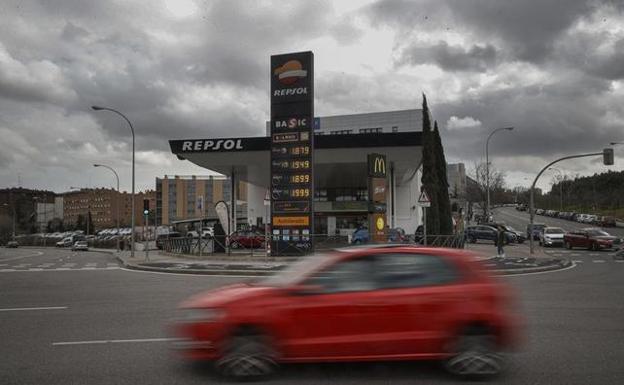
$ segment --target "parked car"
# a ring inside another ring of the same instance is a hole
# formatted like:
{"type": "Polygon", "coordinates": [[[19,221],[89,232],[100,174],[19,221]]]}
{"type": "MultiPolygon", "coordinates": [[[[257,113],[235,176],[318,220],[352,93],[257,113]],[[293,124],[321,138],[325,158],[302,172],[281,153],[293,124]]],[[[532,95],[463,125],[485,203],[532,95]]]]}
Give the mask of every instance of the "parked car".
{"type": "Polygon", "coordinates": [[[17,248],[19,247],[19,243],[16,241],[8,241],[5,247],[8,248],[17,248]]]}
{"type": "Polygon", "coordinates": [[[521,244],[526,240],[526,236],[522,232],[517,230],[510,226],[504,223],[485,223],[484,225],[493,227],[497,229],[501,229],[504,231],[515,235],[515,238],[511,237],[510,238],[510,242],[513,242],[521,244]]]}
{"type": "MultiPolygon", "coordinates": [[[[404,243],[409,241],[409,238],[406,234],[404,229],[400,228],[394,228],[392,229],[388,229],[387,238],[387,242],[394,243],[404,243]]],[[[369,242],[369,233],[367,228],[360,228],[353,233],[351,239],[351,244],[365,244],[369,242]]],[[[421,231],[419,241],[422,240],[423,233],[421,228],[421,231]]]]}
{"type": "Polygon", "coordinates": [[[541,233],[540,231],[539,238],[539,245],[548,247],[549,246],[555,247],[556,246],[563,246],[564,240],[564,236],[566,232],[562,229],[558,227],[545,227],[541,233]]]}
{"type": "Polygon", "coordinates": [[[519,327],[510,298],[511,292],[507,285],[482,270],[472,254],[464,250],[407,246],[389,248],[375,247],[301,258],[285,271],[257,283],[240,283],[198,294],[183,302],[179,310],[180,321],[170,327],[177,339],[174,343],[181,355],[193,361],[212,361],[219,372],[228,377],[244,381],[265,377],[277,369],[277,363],[391,360],[442,360],[447,370],[462,377],[489,376],[498,374],[503,367],[504,351],[517,347],[519,327]],[[483,365],[471,365],[475,360],[483,365]]]}
{"type": "Polygon", "coordinates": [[[614,217],[610,216],[602,216],[599,221],[599,225],[605,227],[615,227],[616,225],[616,221],[614,217]]]}
{"type": "Polygon", "coordinates": [[[544,215],[544,210],[542,209],[536,209],[535,212],[536,215],[544,215]]]}
{"type": "Polygon", "coordinates": [[[179,238],[183,236],[178,232],[170,232],[165,234],[161,234],[156,237],[156,245],[159,250],[162,250],[163,248],[164,241],[168,239],[179,238]]]}
{"type": "Polygon", "coordinates": [[[574,247],[580,247],[592,250],[611,249],[619,246],[620,242],[619,238],[612,236],[608,233],[598,228],[585,228],[585,229],[573,231],[565,234],[564,239],[564,244],[566,248],[571,249],[574,247]]]}
{"type": "MultiPolygon", "coordinates": [[[[496,243],[498,236],[498,230],[496,227],[484,225],[477,225],[475,226],[470,226],[466,227],[465,232],[465,236],[467,241],[471,243],[475,243],[480,240],[488,240],[496,243]]],[[[505,244],[513,243],[517,242],[517,236],[511,232],[505,231],[505,244]]]]}
{"type": "Polygon", "coordinates": [[[88,251],[88,245],[86,240],[79,240],[81,241],[77,241],[71,246],[72,251],[76,251],[80,250],[84,251],[88,251]]]}
{"type": "MultiPolygon", "coordinates": [[[[214,229],[212,228],[205,228],[203,229],[202,230],[202,238],[206,239],[214,237],[214,229]]],[[[191,230],[186,233],[186,236],[192,238],[199,238],[199,232],[196,230],[191,230]]]]}
{"type": "Polygon", "coordinates": [[[541,223],[534,223],[532,227],[531,228],[531,224],[528,224],[526,233],[527,235],[527,239],[532,236],[534,240],[538,240],[540,234],[546,226],[545,224],[541,223]]]}
{"type": "Polygon", "coordinates": [[[236,249],[237,248],[261,248],[264,244],[265,239],[264,234],[261,234],[249,231],[237,231],[228,237],[228,243],[229,247],[236,249]]]}

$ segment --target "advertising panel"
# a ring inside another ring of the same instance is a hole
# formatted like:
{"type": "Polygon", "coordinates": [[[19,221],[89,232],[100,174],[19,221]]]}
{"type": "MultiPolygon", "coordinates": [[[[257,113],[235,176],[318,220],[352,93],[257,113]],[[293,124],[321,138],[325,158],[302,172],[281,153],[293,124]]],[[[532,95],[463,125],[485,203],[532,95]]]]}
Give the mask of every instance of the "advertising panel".
{"type": "Polygon", "coordinates": [[[387,163],[385,155],[373,153],[367,155],[369,199],[369,225],[371,241],[375,243],[381,243],[386,241],[386,213],[387,191],[387,163]]]}
{"type": "Polygon", "coordinates": [[[314,182],[313,144],[314,112],[313,106],[314,86],[313,56],[312,51],[279,55],[271,56],[271,166],[270,186],[272,239],[271,252],[275,255],[289,255],[305,253],[312,250],[313,212],[314,182]]]}

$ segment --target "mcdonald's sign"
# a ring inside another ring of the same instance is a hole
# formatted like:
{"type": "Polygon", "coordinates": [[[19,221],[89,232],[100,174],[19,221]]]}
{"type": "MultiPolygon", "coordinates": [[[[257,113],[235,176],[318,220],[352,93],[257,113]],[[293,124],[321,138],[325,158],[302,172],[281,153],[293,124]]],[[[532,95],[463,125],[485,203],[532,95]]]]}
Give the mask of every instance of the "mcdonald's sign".
{"type": "Polygon", "coordinates": [[[386,156],[382,154],[378,154],[372,153],[374,154],[368,154],[368,177],[380,177],[385,178],[387,174],[387,167],[386,156]]]}

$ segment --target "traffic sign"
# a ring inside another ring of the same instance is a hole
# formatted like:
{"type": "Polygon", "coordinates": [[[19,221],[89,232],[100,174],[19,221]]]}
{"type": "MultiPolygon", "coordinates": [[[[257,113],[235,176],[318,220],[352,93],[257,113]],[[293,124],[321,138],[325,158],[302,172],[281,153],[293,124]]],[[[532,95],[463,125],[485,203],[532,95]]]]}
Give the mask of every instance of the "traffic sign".
{"type": "Polygon", "coordinates": [[[429,207],[431,206],[431,202],[430,199],[427,194],[426,191],[423,190],[420,195],[419,199],[418,200],[419,205],[423,207],[429,207]]]}

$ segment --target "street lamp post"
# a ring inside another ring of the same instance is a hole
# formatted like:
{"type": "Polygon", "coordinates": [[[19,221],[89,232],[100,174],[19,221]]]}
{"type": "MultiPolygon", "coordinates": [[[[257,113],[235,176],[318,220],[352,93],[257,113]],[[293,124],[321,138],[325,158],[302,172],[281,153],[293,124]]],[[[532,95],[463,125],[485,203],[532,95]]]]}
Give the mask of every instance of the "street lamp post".
{"type": "Polygon", "coordinates": [[[13,213],[12,220],[12,240],[15,241],[16,223],[16,210],[14,205],[10,205],[7,203],[3,203],[3,206],[7,207],[11,206],[12,208],[13,213]]]}
{"type": "Polygon", "coordinates": [[[486,193],[487,197],[486,206],[486,216],[490,216],[490,185],[489,164],[489,142],[492,136],[497,132],[503,130],[507,130],[511,131],[515,127],[502,127],[494,130],[490,133],[486,141],[486,193]]]}
{"type": "Polygon", "coordinates": [[[135,257],[134,256],[135,248],[135,136],[134,129],[131,122],[125,115],[118,111],[114,109],[105,107],[95,106],[90,107],[96,111],[103,110],[113,112],[117,114],[123,118],[128,124],[130,128],[132,135],[132,177],[131,200],[132,198],[131,207],[132,212],[131,219],[131,258],[135,257]]]}
{"type": "Polygon", "coordinates": [[[529,230],[530,254],[534,254],[533,228],[535,211],[534,206],[534,192],[535,186],[540,176],[549,168],[553,165],[559,162],[564,160],[580,158],[587,157],[599,156],[603,156],[603,163],[606,165],[613,165],[613,149],[604,149],[603,152],[585,154],[575,155],[568,156],[557,159],[548,164],[543,168],[541,170],[534,179],[530,189],[530,194],[529,213],[530,217],[529,230]]]}
{"type": "Polygon", "coordinates": [[[559,172],[561,179],[559,180],[560,194],[560,211],[563,211],[563,188],[562,190],[564,175],[563,177],[563,173],[560,169],[552,167],[551,167],[548,169],[553,170],[559,172]]]}
{"type": "Polygon", "coordinates": [[[97,167],[102,167],[108,169],[113,172],[116,178],[118,196],[116,200],[116,211],[117,233],[117,250],[119,253],[120,249],[120,217],[119,208],[120,204],[119,200],[120,188],[119,177],[116,171],[111,167],[106,165],[100,164],[95,164],[92,166],[97,167]]]}

